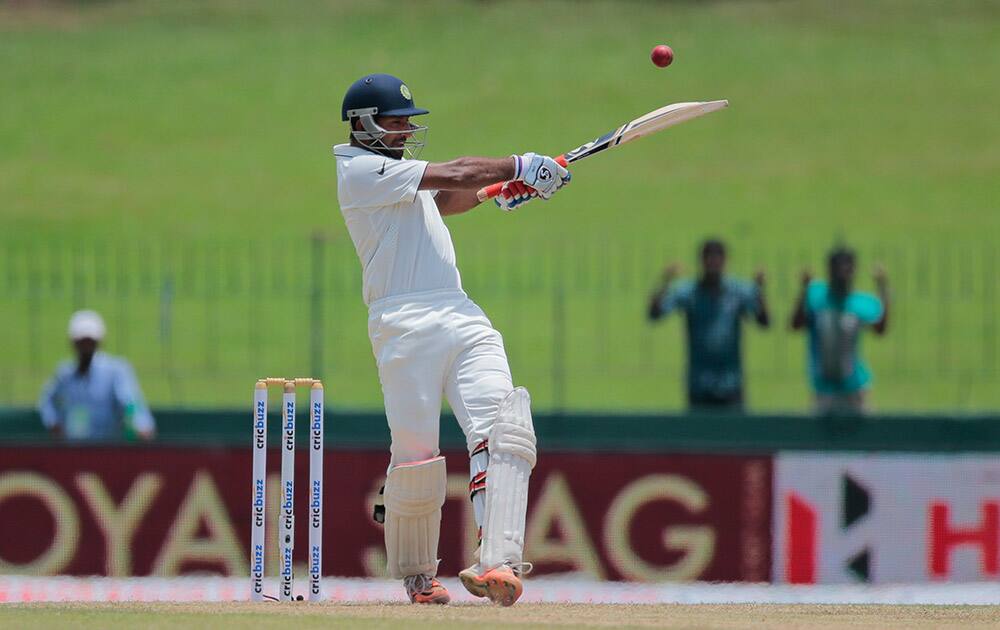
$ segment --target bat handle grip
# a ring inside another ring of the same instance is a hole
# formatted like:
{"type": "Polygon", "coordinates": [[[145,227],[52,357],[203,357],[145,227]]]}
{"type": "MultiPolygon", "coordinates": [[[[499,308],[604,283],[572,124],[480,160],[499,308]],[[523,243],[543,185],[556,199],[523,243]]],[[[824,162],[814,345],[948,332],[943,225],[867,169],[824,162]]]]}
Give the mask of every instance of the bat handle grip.
{"type": "MultiPolygon", "coordinates": [[[[502,187],[505,182],[498,182],[480,189],[477,193],[477,197],[480,202],[482,202],[495,197],[500,194],[502,187]]],[[[553,159],[563,167],[568,167],[568,163],[563,154],[553,159]]]]}

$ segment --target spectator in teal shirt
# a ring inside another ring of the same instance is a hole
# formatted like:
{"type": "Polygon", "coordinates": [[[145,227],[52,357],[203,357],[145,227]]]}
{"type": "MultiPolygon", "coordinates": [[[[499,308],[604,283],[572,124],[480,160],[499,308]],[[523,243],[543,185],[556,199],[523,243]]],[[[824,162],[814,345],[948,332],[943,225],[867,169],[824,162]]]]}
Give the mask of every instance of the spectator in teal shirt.
{"type": "Polygon", "coordinates": [[[872,379],[870,369],[860,355],[860,339],[862,330],[870,326],[879,336],[887,332],[889,307],[888,280],[883,268],[876,265],[875,280],[879,296],[853,290],[857,256],[852,250],[841,247],[833,250],[828,257],[829,282],[813,281],[807,271],[803,272],[801,293],[790,324],[794,330],[807,328],[808,334],[809,375],[814,392],[816,412],[822,415],[864,413],[868,406],[867,395],[872,379]]]}
{"type": "Polygon", "coordinates": [[[650,299],[648,317],[653,322],[675,311],[682,311],[686,316],[687,342],[687,390],[689,406],[693,410],[742,411],[744,403],[744,383],[741,351],[742,319],[752,316],[763,329],[769,326],[769,317],[764,297],[764,274],[759,270],[753,283],[724,275],[726,255],[725,245],[721,241],[712,239],[705,242],[701,249],[701,274],[697,280],[675,281],[680,267],[675,263],[665,269],[662,282],[650,299]]]}

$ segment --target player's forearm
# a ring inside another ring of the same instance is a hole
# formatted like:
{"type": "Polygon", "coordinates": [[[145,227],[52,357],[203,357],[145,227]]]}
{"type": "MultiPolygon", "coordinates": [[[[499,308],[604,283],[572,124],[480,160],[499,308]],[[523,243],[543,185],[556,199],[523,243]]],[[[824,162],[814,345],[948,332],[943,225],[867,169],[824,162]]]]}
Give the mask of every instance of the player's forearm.
{"type": "Polygon", "coordinates": [[[435,198],[439,213],[443,216],[450,216],[467,212],[481,203],[478,198],[474,190],[460,190],[456,191],[440,191],[435,198]]]}
{"type": "Polygon", "coordinates": [[[654,321],[658,319],[664,315],[663,303],[673,279],[668,277],[662,281],[659,287],[652,292],[649,301],[647,313],[649,320],[654,321]]]}
{"type": "Polygon", "coordinates": [[[879,294],[883,307],[883,313],[881,319],[874,324],[873,328],[878,335],[884,335],[888,330],[890,310],[890,297],[887,284],[883,282],[879,288],[879,294]]]}
{"type": "Polygon", "coordinates": [[[875,332],[879,335],[884,335],[888,331],[889,319],[889,309],[887,304],[884,311],[883,316],[873,327],[875,332]]]}
{"type": "Polygon", "coordinates": [[[805,300],[805,293],[804,290],[798,299],[790,321],[791,330],[800,330],[806,325],[805,300]]]}
{"type": "Polygon", "coordinates": [[[38,404],[38,408],[41,419],[44,426],[51,430],[58,427],[62,421],[56,401],[57,396],[56,394],[57,388],[56,381],[53,377],[45,386],[38,404]]]}
{"type": "Polygon", "coordinates": [[[662,317],[663,311],[661,306],[662,300],[662,296],[655,294],[650,298],[647,310],[647,317],[650,321],[654,321],[662,317]]]}
{"type": "Polygon", "coordinates": [[[769,310],[765,299],[762,294],[758,299],[758,303],[756,316],[756,320],[759,326],[763,328],[768,328],[770,324],[770,319],[769,310]]]}
{"type": "Polygon", "coordinates": [[[444,190],[475,190],[498,181],[504,181],[512,179],[515,175],[514,161],[510,158],[461,157],[448,162],[428,164],[420,184],[419,189],[444,190]]]}

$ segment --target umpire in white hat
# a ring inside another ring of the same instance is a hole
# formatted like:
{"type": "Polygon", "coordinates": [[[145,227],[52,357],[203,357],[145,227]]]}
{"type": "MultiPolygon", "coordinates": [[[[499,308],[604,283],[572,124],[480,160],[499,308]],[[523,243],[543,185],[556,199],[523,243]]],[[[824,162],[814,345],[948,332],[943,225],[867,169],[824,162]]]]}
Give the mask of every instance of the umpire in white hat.
{"type": "Polygon", "coordinates": [[[144,400],[132,367],[125,359],[108,354],[98,349],[106,334],[105,322],[96,311],[82,310],[73,314],[69,321],[68,334],[77,359],[62,362],[44,388],[39,401],[39,410],[43,424],[52,434],[74,440],[88,440],[111,441],[121,439],[127,434],[133,433],[141,439],[150,441],[155,435],[155,423],[144,400]]]}

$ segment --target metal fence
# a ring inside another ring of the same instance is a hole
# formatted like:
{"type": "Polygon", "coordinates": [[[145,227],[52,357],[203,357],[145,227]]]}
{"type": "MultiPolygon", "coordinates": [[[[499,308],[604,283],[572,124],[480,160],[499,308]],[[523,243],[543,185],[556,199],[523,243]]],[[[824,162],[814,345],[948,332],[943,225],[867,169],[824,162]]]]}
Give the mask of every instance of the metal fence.
{"type": "MultiPolygon", "coordinates": [[[[65,327],[70,312],[85,307],[99,310],[109,323],[108,350],[131,359],[152,404],[175,406],[245,405],[254,378],[269,374],[310,374],[330,382],[332,406],[376,409],[382,402],[367,336],[358,262],[349,240],[316,236],[259,240],[39,241],[8,239],[0,242],[0,327],[4,341],[0,361],[0,404],[31,404],[58,360],[69,356],[65,327]]],[[[457,243],[464,285],[504,335],[516,381],[531,388],[536,405],[546,409],[673,409],[681,407],[684,347],[680,322],[676,317],[654,327],[645,320],[647,298],[666,260],[682,260],[693,271],[695,243],[646,240],[605,242],[497,240],[457,243]]],[[[859,289],[872,288],[868,270],[876,259],[889,269],[893,300],[891,328],[885,339],[869,335],[863,346],[876,374],[874,401],[881,410],[1000,409],[997,280],[998,251],[993,240],[979,242],[873,243],[860,248],[859,289]]],[[[787,320],[799,289],[799,273],[806,265],[822,276],[825,244],[764,248],[735,243],[730,258],[730,273],[747,276],[758,266],[768,272],[767,293],[774,323],[770,331],[758,331],[747,322],[744,351],[751,408],[763,410],[802,410],[808,406],[803,337],[788,331],[787,320]]]]}

